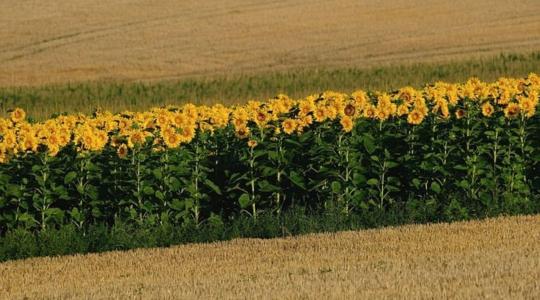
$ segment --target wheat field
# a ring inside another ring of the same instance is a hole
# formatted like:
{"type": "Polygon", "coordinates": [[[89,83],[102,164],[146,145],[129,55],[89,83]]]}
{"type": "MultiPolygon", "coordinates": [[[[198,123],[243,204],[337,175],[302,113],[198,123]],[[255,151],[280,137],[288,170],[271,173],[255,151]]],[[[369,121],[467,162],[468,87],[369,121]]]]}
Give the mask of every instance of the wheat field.
{"type": "Polygon", "coordinates": [[[91,80],[155,80],[211,75],[283,70],[297,67],[322,66],[341,67],[362,67],[394,63],[441,60],[452,58],[478,56],[509,51],[536,50],[540,45],[540,2],[535,0],[463,0],[397,1],[355,0],[322,1],[284,0],[279,1],[245,0],[220,1],[126,0],[96,1],[72,0],[29,1],[3,0],[0,5],[0,86],[36,85],[91,80]]]}
{"type": "Polygon", "coordinates": [[[540,239],[540,216],[509,217],[451,224],[419,225],[329,234],[315,234],[291,238],[265,240],[255,239],[244,239],[208,244],[194,244],[162,249],[141,249],[132,251],[48,258],[38,258],[0,263],[0,298],[10,299],[35,298],[81,299],[126,298],[159,299],[174,298],[190,299],[269,298],[281,299],[298,298],[413,298],[417,299],[462,298],[511,298],[536,299],[540,297],[540,249],[537,244],[540,239]]]}

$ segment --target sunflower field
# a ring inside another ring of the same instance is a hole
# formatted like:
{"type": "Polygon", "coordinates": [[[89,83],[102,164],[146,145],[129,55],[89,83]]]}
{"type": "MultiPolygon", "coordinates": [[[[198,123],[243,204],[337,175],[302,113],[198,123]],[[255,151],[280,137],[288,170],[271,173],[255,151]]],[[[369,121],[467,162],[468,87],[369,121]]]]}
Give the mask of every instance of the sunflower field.
{"type": "Polygon", "coordinates": [[[92,115],[59,115],[42,122],[29,122],[23,109],[13,109],[9,117],[0,120],[0,234],[16,228],[43,230],[69,224],[83,229],[90,224],[113,224],[116,220],[137,224],[199,224],[213,218],[228,218],[243,214],[255,219],[263,212],[278,215],[290,208],[299,206],[312,211],[323,211],[329,207],[337,208],[344,215],[398,207],[412,214],[448,219],[530,211],[540,203],[540,119],[537,109],[540,98],[540,76],[532,74],[525,78],[502,78],[490,84],[473,78],[462,84],[435,83],[420,89],[406,87],[390,92],[367,92],[359,90],[349,95],[330,91],[294,100],[282,94],[268,101],[251,101],[239,106],[196,106],[192,104],[155,108],[145,112],[124,112],[116,114],[98,110],[92,115]]]}

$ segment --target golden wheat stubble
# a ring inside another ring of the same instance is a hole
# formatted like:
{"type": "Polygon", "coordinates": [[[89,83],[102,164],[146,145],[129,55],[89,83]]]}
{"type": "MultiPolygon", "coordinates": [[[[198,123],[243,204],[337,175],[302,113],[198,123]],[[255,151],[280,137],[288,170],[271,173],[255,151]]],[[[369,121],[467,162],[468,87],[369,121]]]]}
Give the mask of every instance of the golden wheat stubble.
{"type": "Polygon", "coordinates": [[[263,240],[257,239],[242,239],[226,242],[187,245],[162,249],[151,249],[51,258],[37,258],[0,264],[0,298],[120,298],[131,297],[154,298],[260,298],[315,298],[319,297],[340,298],[352,297],[383,298],[396,297],[429,298],[540,298],[540,247],[540,216],[521,216],[462,223],[430,225],[415,225],[375,230],[309,235],[292,238],[263,240]]]}
{"type": "Polygon", "coordinates": [[[320,1],[286,0],[282,1],[234,0],[181,1],[167,0],[110,1],[54,0],[46,2],[3,0],[0,5],[0,86],[33,85],[114,78],[120,80],[177,78],[198,75],[244,73],[312,66],[339,66],[362,67],[391,62],[438,60],[472,55],[479,56],[507,51],[531,50],[540,48],[540,2],[535,0],[508,1],[504,0],[451,1],[441,0],[419,1],[358,1],[354,0],[320,1]]]}

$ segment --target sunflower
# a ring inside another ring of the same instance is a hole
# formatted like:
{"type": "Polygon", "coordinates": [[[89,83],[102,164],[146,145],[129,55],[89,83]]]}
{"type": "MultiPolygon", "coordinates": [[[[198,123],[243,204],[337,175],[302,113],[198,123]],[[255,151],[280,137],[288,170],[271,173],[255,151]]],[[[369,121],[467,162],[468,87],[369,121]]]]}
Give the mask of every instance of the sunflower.
{"type": "Polygon", "coordinates": [[[165,150],[163,139],[164,138],[156,138],[153,140],[152,147],[152,151],[155,152],[160,152],[165,150]]]}
{"type": "Polygon", "coordinates": [[[247,126],[243,127],[240,127],[236,128],[235,133],[236,136],[241,139],[247,138],[250,134],[250,130],[249,127],[245,127],[247,126]]]}
{"type": "Polygon", "coordinates": [[[6,146],[10,148],[14,148],[17,142],[17,137],[14,130],[10,130],[3,133],[3,142],[6,146]]]}
{"type": "Polygon", "coordinates": [[[485,117],[490,117],[494,112],[494,108],[489,102],[485,102],[481,107],[482,113],[485,117]]]}
{"type": "Polygon", "coordinates": [[[341,126],[342,124],[343,129],[345,132],[349,132],[353,130],[354,124],[353,120],[348,116],[344,116],[340,121],[341,126]]]}
{"type": "Polygon", "coordinates": [[[123,143],[118,147],[117,152],[118,157],[122,159],[126,158],[128,153],[128,149],[127,145],[123,143]]]}
{"type": "Polygon", "coordinates": [[[239,128],[246,127],[247,125],[247,119],[239,118],[233,118],[232,122],[235,128],[239,128]]]}
{"type": "Polygon", "coordinates": [[[531,117],[534,116],[536,110],[535,103],[528,97],[521,97],[519,100],[519,107],[522,113],[526,115],[527,117],[531,117]]]}
{"type": "Polygon", "coordinates": [[[94,136],[89,132],[83,132],[83,133],[80,139],[81,145],[83,149],[91,149],[93,144],[94,144],[94,136]]]}
{"type": "Polygon", "coordinates": [[[4,151],[0,151],[0,163],[6,163],[8,161],[8,157],[4,151]]]}
{"type": "Polygon", "coordinates": [[[56,133],[52,133],[46,137],[46,144],[48,148],[54,147],[58,147],[60,143],[60,140],[57,134],[56,133]]]}
{"type": "Polygon", "coordinates": [[[118,124],[118,129],[122,130],[126,130],[130,128],[132,125],[132,121],[128,119],[124,118],[120,118],[122,119],[117,120],[118,124]]]}
{"type": "Polygon", "coordinates": [[[144,144],[145,140],[145,136],[143,132],[139,131],[135,131],[129,136],[128,141],[128,146],[131,148],[144,144]]]}
{"type": "Polygon", "coordinates": [[[194,121],[197,119],[198,115],[198,107],[193,104],[190,103],[183,106],[183,111],[188,118],[193,121],[194,121]]]}
{"type": "Polygon", "coordinates": [[[441,98],[437,98],[435,101],[435,105],[432,110],[433,113],[437,113],[440,111],[441,114],[444,119],[448,118],[449,116],[448,102],[445,99],[441,98]]]}
{"type": "Polygon", "coordinates": [[[111,137],[110,141],[110,145],[115,148],[120,146],[122,141],[122,138],[120,136],[116,135],[115,135],[111,137]]]}
{"type": "Polygon", "coordinates": [[[247,143],[247,145],[251,148],[253,148],[257,146],[258,145],[257,141],[253,140],[249,140],[247,143]]]}
{"type": "Polygon", "coordinates": [[[306,115],[310,113],[315,110],[316,106],[315,108],[314,101],[312,100],[302,100],[299,104],[300,115],[306,115]]]}
{"type": "Polygon", "coordinates": [[[163,140],[165,145],[169,148],[176,148],[180,145],[181,141],[180,135],[175,133],[171,134],[167,134],[163,136],[163,140]]]}
{"type": "Polygon", "coordinates": [[[331,120],[332,120],[336,119],[338,112],[338,110],[333,106],[327,106],[326,109],[326,116],[331,120]]]}
{"type": "Polygon", "coordinates": [[[27,135],[23,137],[20,144],[20,147],[22,151],[28,151],[37,152],[38,146],[38,142],[34,135],[27,135]]]}
{"type": "Polygon", "coordinates": [[[261,111],[257,111],[254,116],[253,120],[259,127],[263,127],[267,124],[270,119],[270,117],[268,113],[261,111]]]}
{"type": "Polygon", "coordinates": [[[59,152],[60,151],[60,147],[57,145],[53,145],[55,146],[48,146],[48,152],[47,150],[48,155],[52,157],[56,156],[59,152]]]}
{"type": "Polygon", "coordinates": [[[378,107],[376,108],[376,112],[375,114],[376,118],[382,121],[387,120],[390,116],[390,112],[389,114],[388,110],[383,107],[378,107]]]}
{"type": "Polygon", "coordinates": [[[417,125],[421,124],[425,116],[421,111],[414,109],[416,110],[412,110],[408,115],[407,120],[409,124],[417,125]]]}
{"type": "Polygon", "coordinates": [[[19,108],[15,108],[10,114],[10,116],[11,120],[15,123],[19,123],[22,122],[26,118],[26,114],[24,110],[19,108]]]}
{"type": "Polygon", "coordinates": [[[60,146],[65,146],[70,142],[71,136],[71,132],[68,130],[64,129],[60,131],[58,135],[59,139],[59,142],[60,146]]]}
{"type": "Polygon", "coordinates": [[[411,87],[405,87],[400,89],[397,95],[396,95],[398,99],[400,99],[405,103],[412,103],[416,94],[417,93],[415,89],[411,87]]]}
{"type": "Polygon", "coordinates": [[[166,112],[162,112],[157,116],[155,120],[156,124],[160,127],[165,127],[169,125],[171,121],[171,119],[167,113],[166,112]]]}
{"type": "Polygon", "coordinates": [[[397,107],[396,115],[399,116],[397,117],[405,115],[409,113],[409,109],[406,104],[402,104],[397,107]]]}
{"type": "Polygon", "coordinates": [[[182,142],[184,142],[189,143],[195,136],[195,127],[193,126],[186,126],[184,127],[183,127],[180,133],[182,142]]]}
{"type": "Polygon", "coordinates": [[[466,114],[465,110],[461,109],[458,109],[455,113],[457,119],[460,119],[466,116],[466,114]]]}
{"type": "Polygon", "coordinates": [[[343,112],[345,116],[351,117],[355,116],[356,110],[355,106],[351,104],[347,104],[344,109],[343,112]]]}
{"type": "Polygon", "coordinates": [[[520,106],[516,103],[512,103],[509,103],[504,110],[505,117],[509,118],[513,118],[517,116],[519,114],[520,110],[520,106]]]}
{"type": "Polygon", "coordinates": [[[326,120],[327,116],[326,113],[326,109],[322,106],[320,106],[316,108],[315,113],[315,120],[318,122],[322,122],[326,120]]]}
{"type": "Polygon", "coordinates": [[[376,107],[370,104],[364,110],[364,117],[372,119],[376,118],[377,111],[376,107]]]}
{"type": "Polygon", "coordinates": [[[177,127],[181,127],[185,125],[188,119],[187,116],[182,113],[176,112],[173,117],[173,124],[177,127]]]}
{"type": "Polygon", "coordinates": [[[292,119],[287,119],[283,121],[282,125],[283,131],[287,134],[292,134],[297,127],[298,125],[296,121],[292,119]]]}
{"type": "Polygon", "coordinates": [[[313,117],[310,115],[306,115],[308,116],[303,116],[298,119],[297,122],[298,126],[305,127],[306,127],[312,124],[313,122],[313,117]]]}

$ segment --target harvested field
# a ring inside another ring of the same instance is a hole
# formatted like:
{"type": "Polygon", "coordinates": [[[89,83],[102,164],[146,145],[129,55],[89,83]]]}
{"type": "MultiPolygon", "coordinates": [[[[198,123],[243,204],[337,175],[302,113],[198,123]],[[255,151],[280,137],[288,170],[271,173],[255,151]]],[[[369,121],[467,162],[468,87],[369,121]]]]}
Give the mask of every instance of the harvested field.
{"type": "Polygon", "coordinates": [[[513,51],[537,50],[540,46],[540,2],[535,0],[508,1],[504,0],[452,1],[437,0],[423,1],[357,1],[353,0],[323,1],[286,0],[269,2],[260,0],[204,1],[141,0],[83,1],[29,1],[5,0],[0,2],[0,86],[32,85],[101,79],[154,80],[210,75],[282,70],[297,67],[360,67],[394,63],[429,61],[513,51]]]}
{"type": "Polygon", "coordinates": [[[412,298],[540,298],[540,249],[537,244],[540,239],[540,216],[521,216],[452,224],[420,225],[332,234],[320,234],[291,238],[266,240],[246,239],[210,244],[196,244],[163,249],[143,249],[134,251],[51,258],[39,258],[0,264],[0,298],[128,298],[256,298],[393,298],[406,296],[412,298]]]}

